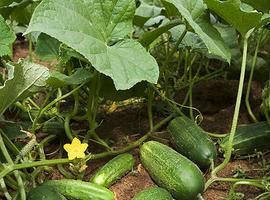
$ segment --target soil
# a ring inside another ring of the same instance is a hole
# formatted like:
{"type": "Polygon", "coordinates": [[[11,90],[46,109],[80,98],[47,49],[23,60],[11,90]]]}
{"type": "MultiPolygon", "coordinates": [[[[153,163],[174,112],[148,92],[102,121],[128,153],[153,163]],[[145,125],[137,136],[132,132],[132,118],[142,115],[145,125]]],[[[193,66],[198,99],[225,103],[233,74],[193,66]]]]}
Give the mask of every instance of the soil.
{"type": "MultiPolygon", "coordinates": [[[[194,86],[193,93],[193,98],[194,107],[197,107],[202,113],[204,118],[201,125],[206,131],[220,133],[229,133],[233,114],[238,82],[234,81],[213,80],[213,81],[202,82],[194,86]]],[[[135,140],[147,132],[148,128],[148,124],[146,112],[146,106],[140,107],[128,107],[125,109],[116,110],[113,114],[99,116],[99,120],[103,122],[97,131],[101,136],[112,142],[116,147],[124,146],[130,142],[135,140]]],[[[131,150],[131,152],[137,160],[133,171],[129,173],[114,184],[110,188],[115,194],[118,200],[131,200],[134,195],[146,188],[156,186],[150,177],[139,161],[138,148],[131,150]]],[[[254,169],[259,169],[258,164],[260,160],[255,159],[245,160],[238,160],[234,159],[228,164],[225,169],[220,172],[219,176],[224,177],[231,177],[235,174],[235,170],[241,169],[249,178],[258,177],[261,173],[254,169]]],[[[221,183],[215,182],[203,195],[204,200],[220,200],[227,196],[230,186],[228,183],[221,183]]],[[[253,110],[259,113],[261,88],[258,82],[254,82],[252,86],[251,102],[253,110]]],[[[101,159],[102,160],[90,161],[88,164],[88,168],[86,172],[86,180],[88,180],[97,169],[111,158],[101,159]]],[[[237,191],[245,194],[245,199],[252,199],[262,192],[254,187],[240,186],[237,191]]],[[[18,42],[15,46],[14,60],[28,55],[27,44],[18,42]]],[[[250,123],[250,120],[244,107],[242,105],[239,120],[239,124],[250,123]]],[[[63,177],[56,169],[51,176],[52,179],[60,179],[63,177]]],[[[166,139],[166,129],[164,128],[160,133],[165,139],[159,139],[169,144],[166,139]]],[[[104,149],[97,148],[95,144],[91,144],[91,151],[101,151],[104,149]]],[[[183,92],[175,99],[181,103],[185,93],[183,92]]],[[[162,117],[160,113],[155,113],[155,121],[159,121],[162,117]]],[[[221,153],[216,162],[219,163],[223,160],[221,153]]],[[[205,179],[209,176],[205,171],[205,179]]],[[[260,118],[259,114],[256,116],[260,118]]]]}

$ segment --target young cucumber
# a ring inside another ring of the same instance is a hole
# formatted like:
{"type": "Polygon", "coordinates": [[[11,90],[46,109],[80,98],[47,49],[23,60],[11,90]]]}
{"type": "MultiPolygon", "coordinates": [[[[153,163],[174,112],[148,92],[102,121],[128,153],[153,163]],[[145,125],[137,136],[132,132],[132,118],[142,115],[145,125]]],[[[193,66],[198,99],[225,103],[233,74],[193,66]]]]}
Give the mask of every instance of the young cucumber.
{"type": "Polygon", "coordinates": [[[63,179],[61,180],[50,180],[44,183],[43,185],[48,186],[52,186],[55,190],[63,195],[68,198],[80,200],[114,200],[114,193],[108,189],[102,186],[92,183],[86,182],[79,180],[63,179]]]}
{"type": "Polygon", "coordinates": [[[92,177],[90,181],[97,184],[105,187],[109,187],[111,185],[120,178],[133,168],[135,160],[131,154],[126,153],[117,156],[104,165],[101,169],[98,170],[96,174],[92,177]]]}
{"type": "MultiPolygon", "coordinates": [[[[260,151],[268,149],[270,146],[270,126],[266,123],[268,122],[258,122],[260,123],[256,123],[245,125],[240,125],[237,129],[233,142],[233,154],[238,155],[244,155],[252,153],[254,153],[256,149],[256,151],[260,151]]],[[[229,138],[229,136],[228,136],[224,138],[223,139],[220,144],[222,151],[225,151],[229,138]]]]}
{"type": "Polygon", "coordinates": [[[195,163],[201,168],[207,168],[211,165],[211,160],[214,160],[217,156],[217,151],[214,143],[210,139],[206,133],[196,124],[193,121],[186,117],[178,117],[171,121],[168,127],[168,130],[171,136],[171,140],[175,145],[177,151],[187,157],[195,163]]]}
{"type": "Polygon", "coordinates": [[[42,128],[42,132],[50,134],[59,136],[63,136],[65,133],[65,131],[64,124],[60,122],[56,121],[48,121],[44,123],[42,128]]]}
{"type": "Polygon", "coordinates": [[[173,200],[173,198],[170,193],[166,190],[162,188],[158,187],[151,187],[153,188],[148,188],[138,193],[132,200],[173,200]]]}
{"type": "Polygon", "coordinates": [[[66,199],[63,195],[58,192],[51,186],[47,186],[41,185],[43,186],[39,186],[30,190],[27,195],[27,200],[60,200],[66,200],[66,199]]]}
{"type": "Polygon", "coordinates": [[[203,175],[199,168],[194,163],[171,148],[165,145],[158,142],[153,141],[149,141],[142,145],[140,150],[140,154],[141,162],[157,185],[169,191],[173,196],[177,200],[194,200],[204,189],[204,180],[203,175]]]}

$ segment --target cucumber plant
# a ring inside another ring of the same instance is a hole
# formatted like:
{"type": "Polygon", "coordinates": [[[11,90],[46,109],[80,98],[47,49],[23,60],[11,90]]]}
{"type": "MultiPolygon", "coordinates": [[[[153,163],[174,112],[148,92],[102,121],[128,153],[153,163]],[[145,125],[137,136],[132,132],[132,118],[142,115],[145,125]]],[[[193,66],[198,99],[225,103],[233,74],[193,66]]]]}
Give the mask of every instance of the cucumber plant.
{"type": "MultiPolygon", "coordinates": [[[[270,17],[269,13],[270,7],[268,1],[243,0],[230,0],[226,1],[214,0],[77,0],[2,0],[0,5],[0,147],[4,158],[0,164],[0,185],[6,199],[25,199],[29,184],[35,187],[38,183],[38,176],[44,172],[52,172],[52,165],[56,165],[65,178],[84,179],[87,161],[120,154],[106,165],[93,177],[92,182],[108,187],[133,166],[134,161],[132,156],[124,153],[140,145],[176,116],[182,116],[173,120],[169,127],[178,150],[203,168],[208,168],[211,162],[211,176],[204,186],[202,174],[197,166],[189,160],[168,147],[155,142],[145,143],[141,148],[142,161],[152,178],[160,185],[168,190],[176,198],[191,199],[196,197],[216,181],[224,181],[233,183],[229,196],[232,200],[236,195],[235,189],[239,184],[250,185],[266,190],[261,196],[269,195],[268,179],[225,178],[216,176],[230,161],[232,153],[236,152],[236,143],[241,143],[247,138],[240,134],[240,140],[236,132],[237,128],[246,68],[250,69],[245,102],[250,118],[255,122],[260,121],[249,101],[251,94],[251,82],[255,79],[258,66],[270,59],[270,53],[265,46],[270,40],[269,27],[270,17]],[[194,107],[193,86],[199,82],[214,79],[218,77],[227,78],[237,65],[241,65],[239,85],[231,130],[224,140],[222,147],[225,153],[225,160],[219,165],[215,167],[216,149],[203,131],[195,122],[199,123],[203,117],[199,110],[194,107]],[[146,98],[149,130],[144,136],[122,148],[116,149],[97,133],[96,129],[103,125],[97,116],[108,102],[121,101],[133,97],[146,98]],[[12,62],[12,46],[16,38],[15,33],[23,33],[29,42],[29,58],[16,62],[12,62]],[[50,142],[60,140],[58,159],[47,159],[44,149],[50,142]],[[65,147],[77,148],[82,152],[76,159],[63,158],[63,145],[68,141],[73,141],[65,147]],[[81,147],[87,148],[86,144],[91,140],[107,150],[96,154],[87,151],[85,157],[81,147]],[[22,136],[20,130],[22,126],[11,121],[9,116],[18,113],[19,118],[29,121],[22,136]],[[183,135],[177,135],[183,130],[174,123],[178,119],[186,119],[191,123],[185,129],[183,135]],[[153,118],[155,108],[166,117],[155,125],[153,118]],[[37,57],[43,61],[56,62],[51,70],[36,61],[37,57]],[[15,144],[18,137],[28,138],[28,143],[24,146],[15,144]],[[180,104],[176,99],[181,89],[187,91],[180,104]],[[87,130],[77,130],[73,125],[85,122],[87,130]],[[185,185],[185,174],[194,179],[190,186],[185,185]],[[175,159],[186,168],[186,172],[173,164],[175,159]],[[35,135],[41,131],[48,135],[40,140],[35,135]],[[190,151],[191,146],[198,145],[205,151],[196,150],[190,151]],[[36,102],[41,93],[44,97],[41,103],[36,102]],[[171,173],[176,171],[184,176],[180,177],[171,173]],[[69,170],[62,165],[69,163],[69,170]],[[160,166],[160,162],[166,167],[165,171],[160,166]],[[176,185],[171,185],[169,181],[175,181],[176,185]],[[31,53],[34,44],[35,54],[31,53]],[[189,120],[183,115],[189,115],[189,120]],[[200,136],[206,139],[200,141],[200,136]],[[12,137],[11,132],[17,136],[12,137]],[[77,138],[82,139],[82,144],[77,138]]],[[[93,183],[71,180],[49,181],[43,184],[55,187],[63,195],[69,198],[80,194],[82,199],[109,199],[114,199],[113,194],[107,189],[93,183]]],[[[263,95],[262,111],[269,124],[269,86],[266,85],[263,95]]],[[[154,189],[153,193],[161,194],[168,199],[173,199],[165,190],[154,189]]],[[[270,77],[259,78],[263,82],[270,77]]],[[[147,196],[152,191],[142,194],[147,196]]]]}

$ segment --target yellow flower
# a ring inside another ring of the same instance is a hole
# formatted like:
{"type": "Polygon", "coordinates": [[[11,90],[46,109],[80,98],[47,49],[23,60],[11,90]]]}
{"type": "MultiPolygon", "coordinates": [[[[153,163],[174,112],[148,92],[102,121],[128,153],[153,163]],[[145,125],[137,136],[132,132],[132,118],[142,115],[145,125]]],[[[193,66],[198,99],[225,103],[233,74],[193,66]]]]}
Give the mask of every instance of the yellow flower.
{"type": "Polygon", "coordinates": [[[75,138],[73,139],[71,144],[66,144],[64,145],[64,149],[67,151],[68,155],[68,159],[71,160],[75,159],[76,158],[83,158],[85,157],[85,153],[84,153],[86,150],[88,146],[89,145],[85,143],[81,143],[79,139],[75,138]]]}
{"type": "Polygon", "coordinates": [[[111,113],[115,111],[118,107],[116,103],[117,102],[113,102],[113,103],[109,108],[107,111],[109,113],[111,113]]]}

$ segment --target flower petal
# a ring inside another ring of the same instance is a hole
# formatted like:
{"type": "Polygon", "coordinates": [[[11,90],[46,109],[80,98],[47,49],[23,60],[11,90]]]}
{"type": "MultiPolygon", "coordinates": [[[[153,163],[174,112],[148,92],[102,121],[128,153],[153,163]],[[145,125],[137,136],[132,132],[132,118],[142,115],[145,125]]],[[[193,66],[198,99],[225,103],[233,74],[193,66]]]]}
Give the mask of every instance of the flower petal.
{"type": "Polygon", "coordinates": [[[81,143],[79,139],[75,137],[72,141],[72,145],[81,145],[81,143]]]}
{"type": "Polygon", "coordinates": [[[68,153],[68,159],[71,160],[75,159],[77,156],[78,155],[73,152],[69,152],[71,153],[68,153]]]}
{"type": "Polygon", "coordinates": [[[77,153],[76,157],[79,158],[84,158],[85,157],[85,153],[84,152],[81,152],[77,153]]]}
{"type": "Polygon", "coordinates": [[[65,152],[69,152],[72,151],[72,145],[70,144],[66,144],[62,147],[67,151],[65,152]]]}
{"type": "Polygon", "coordinates": [[[87,148],[88,146],[88,144],[86,143],[82,143],[80,147],[80,150],[84,152],[87,148]]]}

